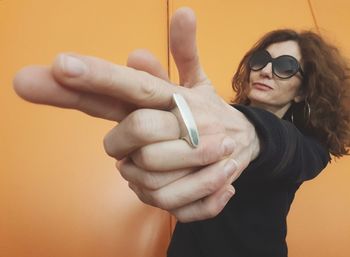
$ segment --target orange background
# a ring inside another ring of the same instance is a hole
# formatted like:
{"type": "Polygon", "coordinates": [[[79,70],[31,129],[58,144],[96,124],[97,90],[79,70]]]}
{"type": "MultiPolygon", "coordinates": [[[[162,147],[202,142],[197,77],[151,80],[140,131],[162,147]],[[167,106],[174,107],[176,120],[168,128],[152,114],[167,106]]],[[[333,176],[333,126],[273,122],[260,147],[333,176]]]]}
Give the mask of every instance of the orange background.
{"type": "MultiPolygon", "coordinates": [[[[141,204],[123,181],[114,167],[114,161],[104,154],[102,143],[103,135],[114,126],[113,122],[94,119],[77,112],[30,104],[17,97],[12,89],[12,78],[17,70],[28,64],[50,64],[58,52],[71,51],[102,57],[117,63],[125,63],[128,53],[136,48],[147,48],[157,55],[164,66],[168,68],[167,35],[167,18],[177,8],[185,5],[194,8],[198,19],[198,42],[202,64],[221,96],[228,100],[232,97],[230,82],[233,73],[241,57],[260,36],[269,30],[286,27],[301,29],[318,27],[324,35],[340,47],[346,56],[350,58],[350,42],[348,10],[350,10],[350,2],[343,0],[330,1],[312,0],[280,1],[274,0],[262,1],[158,0],[147,1],[135,0],[126,1],[106,0],[97,1],[65,0],[58,1],[36,0],[1,0],[0,5],[0,222],[0,257],[7,257],[71,257],[95,257],[99,256],[152,257],[164,256],[171,232],[173,221],[167,213],[141,204]]],[[[290,214],[288,239],[290,256],[326,257],[331,256],[343,257],[350,256],[349,242],[350,234],[350,172],[350,157],[345,157],[329,166],[318,178],[303,185],[297,195],[290,214]]],[[[170,62],[170,75],[176,81],[175,66],[170,62]]]]}

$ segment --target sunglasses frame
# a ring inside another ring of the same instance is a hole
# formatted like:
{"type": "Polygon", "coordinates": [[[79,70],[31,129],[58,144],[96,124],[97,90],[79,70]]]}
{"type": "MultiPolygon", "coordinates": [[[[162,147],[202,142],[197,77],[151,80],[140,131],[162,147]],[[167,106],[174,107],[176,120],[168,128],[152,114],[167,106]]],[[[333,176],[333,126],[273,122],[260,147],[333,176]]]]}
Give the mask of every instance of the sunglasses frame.
{"type": "Polygon", "coordinates": [[[298,73],[299,72],[302,77],[304,77],[304,73],[298,60],[294,57],[290,55],[282,55],[275,58],[273,58],[267,50],[262,49],[262,50],[255,51],[250,57],[249,60],[248,65],[249,63],[249,68],[254,71],[258,71],[263,69],[267,64],[271,62],[272,66],[272,73],[278,77],[279,78],[284,79],[288,79],[292,77],[298,73]],[[295,62],[297,65],[297,70],[292,74],[290,76],[284,77],[279,76],[275,71],[275,61],[282,57],[286,57],[290,58],[295,61],[295,62]],[[269,58],[267,61],[265,65],[258,69],[253,69],[251,63],[252,60],[254,56],[255,55],[260,52],[265,52],[269,58]]]}

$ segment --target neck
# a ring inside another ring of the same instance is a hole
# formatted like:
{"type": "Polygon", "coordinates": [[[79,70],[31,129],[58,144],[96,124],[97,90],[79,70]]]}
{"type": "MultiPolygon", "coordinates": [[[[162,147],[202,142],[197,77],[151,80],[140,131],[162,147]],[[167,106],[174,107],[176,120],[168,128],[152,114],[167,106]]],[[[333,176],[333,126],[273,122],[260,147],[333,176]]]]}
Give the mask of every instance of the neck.
{"type": "Polygon", "coordinates": [[[257,107],[261,108],[272,113],[276,115],[277,117],[282,118],[288,110],[291,105],[291,103],[286,104],[288,105],[280,106],[276,106],[268,105],[261,103],[256,102],[252,102],[251,101],[250,106],[257,107]]]}

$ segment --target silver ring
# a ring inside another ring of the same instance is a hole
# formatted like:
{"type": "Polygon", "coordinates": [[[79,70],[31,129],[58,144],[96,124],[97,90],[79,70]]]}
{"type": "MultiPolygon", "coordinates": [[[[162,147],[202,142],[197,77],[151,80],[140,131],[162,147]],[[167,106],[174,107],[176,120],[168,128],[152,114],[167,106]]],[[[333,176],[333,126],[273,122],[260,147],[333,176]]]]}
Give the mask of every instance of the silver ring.
{"type": "Polygon", "coordinates": [[[172,96],[173,99],[177,108],[179,115],[176,115],[179,121],[180,125],[181,134],[186,134],[180,138],[186,140],[188,144],[194,148],[198,147],[199,143],[199,133],[194,119],[191,111],[186,101],[183,97],[183,96],[175,92],[172,96]],[[179,117],[181,117],[181,120],[179,120],[179,117]]]}

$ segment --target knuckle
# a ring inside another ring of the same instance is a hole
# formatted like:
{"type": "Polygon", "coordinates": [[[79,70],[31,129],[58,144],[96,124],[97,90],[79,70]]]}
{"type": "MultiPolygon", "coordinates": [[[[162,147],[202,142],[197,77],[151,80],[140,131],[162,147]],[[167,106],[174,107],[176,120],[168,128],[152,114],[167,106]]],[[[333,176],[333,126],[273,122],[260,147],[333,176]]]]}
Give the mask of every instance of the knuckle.
{"type": "Polygon", "coordinates": [[[145,188],[147,188],[149,190],[155,190],[159,189],[160,185],[159,181],[154,173],[150,172],[146,172],[144,178],[143,176],[143,181],[145,188]]]}
{"type": "Polygon", "coordinates": [[[159,91],[160,87],[155,86],[155,84],[152,78],[148,73],[141,71],[139,71],[143,74],[142,79],[140,82],[141,87],[140,94],[140,98],[146,100],[150,100],[154,99],[158,94],[159,96],[159,91]]]}
{"type": "Polygon", "coordinates": [[[203,214],[206,217],[203,217],[207,219],[216,217],[220,212],[221,210],[220,206],[217,204],[211,204],[213,205],[208,205],[206,208],[206,209],[203,214]]]}
{"type": "Polygon", "coordinates": [[[154,132],[150,125],[149,117],[146,114],[147,110],[137,110],[130,114],[128,118],[129,120],[129,132],[135,139],[135,140],[143,142],[147,142],[147,139],[152,138],[154,132]]]}
{"type": "Polygon", "coordinates": [[[128,123],[130,131],[134,134],[136,134],[133,136],[136,136],[144,131],[143,130],[143,129],[145,125],[146,119],[144,119],[144,115],[142,115],[142,111],[140,110],[139,110],[132,112],[128,117],[128,123]]]}
{"type": "Polygon", "coordinates": [[[112,157],[114,157],[114,152],[111,142],[111,132],[109,132],[103,139],[103,143],[104,149],[107,154],[108,155],[112,157]]]}
{"type": "Polygon", "coordinates": [[[147,197],[147,195],[141,190],[136,186],[129,182],[128,185],[130,189],[134,192],[139,199],[141,201],[146,204],[151,205],[152,205],[152,203],[149,197],[147,197]]]}
{"type": "Polygon", "coordinates": [[[184,209],[179,209],[169,212],[180,222],[185,223],[195,221],[197,221],[201,219],[201,215],[196,212],[186,210],[186,208],[184,209]]]}
{"type": "Polygon", "coordinates": [[[154,191],[150,193],[150,196],[152,200],[152,202],[154,206],[164,210],[169,210],[171,209],[171,205],[169,199],[157,191],[154,191]]]}
{"type": "Polygon", "coordinates": [[[222,187],[222,179],[221,179],[216,176],[215,177],[211,177],[208,181],[207,179],[203,184],[203,187],[206,192],[207,196],[208,195],[218,190],[218,187],[219,189],[221,185],[222,187]]]}
{"type": "Polygon", "coordinates": [[[226,135],[222,133],[218,133],[218,134],[208,137],[206,141],[198,148],[198,152],[197,153],[199,161],[202,166],[210,164],[216,162],[222,158],[222,143],[226,135]]]}
{"type": "Polygon", "coordinates": [[[131,182],[131,179],[129,177],[129,172],[128,174],[127,169],[125,165],[120,165],[119,170],[121,176],[127,181],[131,182]]]}
{"type": "Polygon", "coordinates": [[[187,217],[181,214],[172,214],[176,217],[177,221],[178,221],[182,223],[185,223],[190,221],[187,217]]]}
{"type": "Polygon", "coordinates": [[[103,85],[104,88],[109,91],[113,91],[117,83],[118,83],[117,78],[119,74],[119,72],[114,65],[107,64],[103,63],[104,64],[101,64],[99,68],[95,69],[91,69],[92,75],[95,75],[96,80],[99,85],[103,85]],[[101,70],[103,70],[103,73],[101,73],[101,70]]]}
{"type": "Polygon", "coordinates": [[[209,164],[213,162],[213,155],[211,149],[210,151],[210,147],[203,146],[198,149],[199,162],[201,163],[198,163],[202,166],[209,164]]]}
{"type": "Polygon", "coordinates": [[[119,166],[119,171],[121,175],[125,180],[133,183],[134,184],[147,191],[151,190],[152,191],[157,190],[159,187],[160,183],[156,173],[142,170],[143,169],[139,169],[135,171],[135,165],[130,163],[124,163],[122,162],[119,166]]]}
{"type": "Polygon", "coordinates": [[[155,159],[151,157],[153,156],[152,155],[147,146],[141,148],[134,153],[132,158],[135,162],[140,167],[147,170],[151,170],[154,169],[153,164],[155,159]]]}
{"type": "Polygon", "coordinates": [[[222,211],[226,204],[218,198],[214,199],[209,200],[211,201],[202,200],[201,203],[201,212],[205,217],[206,218],[212,218],[216,216],[222,211]]]}
{"type": "Polygon", "coordinates": [[[140,200],[144,202],[143,199],[144,198],[141,192],[135,185],[130,182],[128,182],[128,185],[131,190],[135,193],[140,200]]]}
{"type": "Polygon", "coordinates": [[[160,195],[153,192],[153,193],[150,194],[152,201],[153,205],[159,208],[164,209],[164,201],[160,195]]]}
{"type": "Polygon", "coordinates": [[[152,202],[146,197],[142,194],[138,192],[135,192],[135,193],[139,199],[139,200],[148,205],[149,205],[153,206],[152,202]]]}

